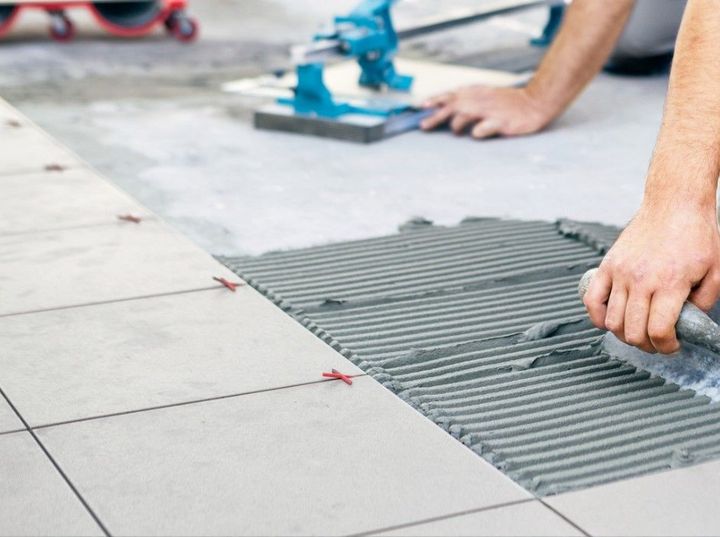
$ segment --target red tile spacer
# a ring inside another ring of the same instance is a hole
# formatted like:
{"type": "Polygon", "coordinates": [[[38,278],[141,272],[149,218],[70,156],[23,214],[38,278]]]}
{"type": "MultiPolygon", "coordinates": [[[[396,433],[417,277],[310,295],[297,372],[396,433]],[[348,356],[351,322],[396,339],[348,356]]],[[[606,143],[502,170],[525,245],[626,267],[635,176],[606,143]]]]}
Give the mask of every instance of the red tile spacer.
{"type": "Polygon", "coordinates": [[[220,283],[227,288],[233,292],[235,292],[237,288],[238,287],[244,285],[243,283],[237,282],[231,282],[221,277],[213,277],[213,281],[214,280],[220,283]]]}
{"type": "Polygon", "coordinates": [[[123,215],[118,215],[117,217],[119,220],[131,222],[136,223],[136,224],[141,222],[143,218],[130,214],[127,214],[123,215]]]}
{"type": "Polygon", "coordinates": [[[44,169],[47,171],[57,172],[61,172],[65,170],[66,168],[62,165],[55,163],[52,163],[45,165],[44,169]]]}
{"type": "Polygon", "coordinates": [[[323,372],[322,375],[323,377],[339,379],[349,385],[353,384],[351,377],[340,372],[333,368],[331,373],[323,372]]]}

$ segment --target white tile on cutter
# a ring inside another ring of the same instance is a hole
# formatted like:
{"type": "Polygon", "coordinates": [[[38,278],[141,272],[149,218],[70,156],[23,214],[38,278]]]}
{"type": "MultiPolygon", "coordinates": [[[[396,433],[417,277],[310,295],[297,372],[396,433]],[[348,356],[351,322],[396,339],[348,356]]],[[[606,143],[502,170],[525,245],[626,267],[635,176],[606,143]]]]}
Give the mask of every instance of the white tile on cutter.
{"type": "Polygon", "coordinates": [[[213,275],[237,280],[235,275],[186,239],[158,222],[147,221],[137,225],[102,226],[20,235],[0,236],[0,315],[38,310],[209,287],[217,284],[212,279],[213,275]]]}
{"type": "Polygon", "coordinates": [[[112,533],[126,535],[272,535],[347,534],[391,526],[418,519],[529,498],[528,493],[369,377],[359,377],[352,386],[336,381],[75,423],[37,430],[39,435],[112,533]]]}
{"type": "Polygon", "coordinates": [[[151,216],[149,212],[125,194],[87,168],[77,168],[58,172],[45,172],[4,176],[0,180],[0,235],[77,226],[105,224],[128,225],[117,220],[118,215],[131,214],[144,217],[151,216]]]}
{"type": "Polygon", "coordinates": [[[206,291],[7,317],[0,322],[0,368],[3,388],[31,426],[220,396],[242,393],[322,380],[321,373],[335,368],[347,374],[363,374],[360,370],[252,288],[245,286],[235,293],[206,291]]]}
{"type": "Polygon", "coordinates": [[[388,531],[379,531],[374,535],[393,536],[455,536],[482,537],[523,536],[528,537],[559,536],[583,536],[580,531],[538,501],[530,501],[447,518],[388,531]]]}
{"type": "Polygon", "coordinates": [[[0,518],[0,536],[45,535],[103,535],[102,531],[27,431],[0,436],[0,518]]]}
{"type": "Polygon", "coordinates": [[[70,151],[54,140],[7,103],[0,98],[0,181],[7,175],[18,173],[37,172],[43,171],[47,165],[56,164],[66,168],[83,166],[82,161],[70,151]]]}
{"type": "Polygon", "coordinates": [[[593,535],[614,536],[691,536],[720,535],[720,511],[717,506],[720,495],[720,460],[690,467],[662,472],[547,498],[544,499],[562,514],[593,535]]]}
{"type": "MultiPolygon", "coordinates": [[[[395,67],[399,73],[415,77],[409,91],[397,91],[385,88],[381,92],[381,97],[419,105],[429,98],[465,86],[477,84],[499,87],[507,87],[519,85],[527,80],[527,75],[497,70],[406,58],[396,58],[395,67]]],[[[360,76],[360,67],[356,61],[350,60],[336,63],[327,67],[324,72],[325,83],[334,95],[357,98],[378,98],[378,90],[361,87],[358,83],[360,76]]],[[[290,72],[281,77],[264,75],[254,78],[245,78],[228,82],[223,85],[223,90],[249,96],[277,97],[285,91],[289,95],[298,82],[294,72],[290,72]]]]}

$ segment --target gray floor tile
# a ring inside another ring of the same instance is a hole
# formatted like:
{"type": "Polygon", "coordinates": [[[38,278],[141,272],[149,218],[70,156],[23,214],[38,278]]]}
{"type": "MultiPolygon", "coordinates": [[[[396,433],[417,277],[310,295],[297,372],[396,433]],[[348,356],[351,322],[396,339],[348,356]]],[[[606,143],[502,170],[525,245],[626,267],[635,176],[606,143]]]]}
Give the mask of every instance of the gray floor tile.
{"type": "Polygon", "coordinates": [[[118,221],[117,216],[128,213],[144,217],[149,216],[149,212],[119,190],[87,168],[78,168],[57,172],[44,172],[0,177],[0,213],[2,217],[0,224],[0,235],[87,225],[106,224],[128,225],[118,221]]]}
{"type": "Polygon", "coordinates": [[[67,420],[322,380],[321,373],[335,368],[349,374],[362,374],[360,370],[253,289],[246,285],[233,294],[222,289],[38,313],[4,318],[0,323],[0,368],[3,388],[26,420],[34,426],[67,420]]]}
{"type": "Polygon", "coordinates": [[[720,460],[691,467],[668,471],[548,498],[547,502],[571,520],[593,535],[613,536],[663,536],[720,535],[720,512],[717,507],[720,496],[720,460]]]}
{"type": "Polygon", "coordinates": [[[40,172],[48,165],[59,165],[63,167],[76,167],[84,165],[74,154],[57,142],[28,120],[0,98],[0,138],[2,142],[0,146],[0,179],[6,175],[29,172],[40,172]]]}
{"type": "Polygon", "coordinates": [[[159,223],[148,221],[138,225],[104,226],[20,235],[0,236],[0,315],[179,291],[207,287],[215,284],[211,278],[215,275],[237,280],[236,276],[181,236],[159,223]]]}
{"type": "Polygon", "coordinates": [[[2,396],[0,396],[0,433],[22,429],[24,429],[24,426],[2,396]]]}
{"type": "Polygon", "coordinates": [[[414,525],[395,530],[378,532],[374,535],[401,536],[524,536],[528,537],[553,536],[582,536],[581,532],[538,501],[532,501],[523,503],[485,510],[480,512],[457,516],[422,524],[414,525]]]}
{"type": "Polygon", "coordinates": [[[16,536],[23,535],[103,535],[101,530],[39,447],[28,433],[22,432],[0,436],[0,516],[0,535],[16,536]]]}
{"type": "Polygon", "coordinates": [[[296,534],[342,534],[364,531],[530,497],[528,493],[367,376],[360,378],[351,386],[335,381],[221,400],[76,423],[38,430],[40,436],[112,533],[127,535],[296,534]]]}

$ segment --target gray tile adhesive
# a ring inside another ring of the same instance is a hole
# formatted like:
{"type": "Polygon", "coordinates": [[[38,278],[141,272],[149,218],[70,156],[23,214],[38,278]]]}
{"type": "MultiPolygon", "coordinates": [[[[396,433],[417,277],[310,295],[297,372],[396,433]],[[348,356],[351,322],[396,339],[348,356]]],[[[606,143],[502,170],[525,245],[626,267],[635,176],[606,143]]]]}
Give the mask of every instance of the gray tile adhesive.
{"type": "Polygon", "coordinates": [[[397,235],[268,254],[253,258],[221,258],[223,262],[322,339],[456,438],[537,495],[553,494],[700,461],[720,454],[720,405],[603,352],[603,333],[591,327],[575,291],[582,272],[598,264],[620,230],[615,228],[563,220],[556,223],[471,218],[454,227],[438,227],[420,219],[403,226],[397,235]]]}

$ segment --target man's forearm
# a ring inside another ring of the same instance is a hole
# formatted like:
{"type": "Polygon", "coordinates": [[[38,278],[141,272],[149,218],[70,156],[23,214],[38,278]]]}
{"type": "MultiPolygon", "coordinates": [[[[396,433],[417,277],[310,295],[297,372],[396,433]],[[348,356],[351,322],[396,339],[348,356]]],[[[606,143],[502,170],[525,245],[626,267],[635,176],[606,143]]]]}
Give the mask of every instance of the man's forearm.
{"type": "Polygon", "coordinates": [[[685,11],[677,42],[662,125],[648,174],[644,203],[649,206],[669,209],[680,202],[702,209],[715,211],[717,182],[720,171],[720,13],[717,0],[690,0],[685,11]]]}
{"type": "Polygon", "coordinates": [[[610,1],[588,0],[574,0],[567,9],[563,23],[559,32],[532,80],[527,87],[528,92],[544,106],[551,117],[559,115],[569,105],[600,70],[608,58],[628,19],[634,5],[634,0],[614,0],[610,1]]]}

